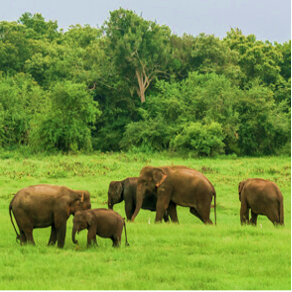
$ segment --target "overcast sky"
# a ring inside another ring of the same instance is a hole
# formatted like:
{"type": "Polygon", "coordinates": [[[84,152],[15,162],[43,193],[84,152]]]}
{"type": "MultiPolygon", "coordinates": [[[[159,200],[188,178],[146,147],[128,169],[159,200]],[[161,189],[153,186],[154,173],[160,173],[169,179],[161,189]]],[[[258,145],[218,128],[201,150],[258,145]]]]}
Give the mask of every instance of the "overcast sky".
{"type": "Polygon", "coordinates": [[[109,18],[109,12],[120,8],[129,9],[134,11],[145,19],[155,21],[161,25],[166,25],[170,27],[172,32],[181,36],[184,33],[190,34],[196,36],[200,33],[213,34],[217,37],[223,38],[231,28],[237,28],[241,29],[244,35],[253,34],[260,40],[283,43],[291,39],[291,0],[0,0],[0,21],[16,21],[24,12],[37,13],[41,13],[46,21],[51,20],[56,20],[59,28],[68,29],[70,25],[81,24],[81,25],[88,24],[94,27],[101,26],[105,20],[109,18]]]}

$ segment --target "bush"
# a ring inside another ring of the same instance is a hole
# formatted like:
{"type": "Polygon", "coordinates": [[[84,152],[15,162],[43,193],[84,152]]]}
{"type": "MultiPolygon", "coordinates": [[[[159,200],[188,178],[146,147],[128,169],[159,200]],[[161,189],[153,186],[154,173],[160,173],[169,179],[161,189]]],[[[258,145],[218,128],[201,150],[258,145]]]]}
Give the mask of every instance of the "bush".
{"type": "Polygon", "coordinates": [[[199,122],[194,123],[190,122],[182,131],[182,132],[175,137],[172,143],[173,150],[185,151],[183,150],[192,150],[198,155],[212,156],[223,153],[225,144],[223,142],[224,136],[221,125],[217,122],[213,122],[208,125],[203,125],[199,122]]]}
{"type": "Polygon", "coordinates": [[[135,123],[131,123],[126,126],[126,130],[121,141],[120,145],[123,149],[128,150],[132,149],[134,147],[144,149],[148,152],[151,150],[156,151],[160,151],[168,148],[171,138],[175,134],[174,129],[169,124],[167,127],[165,122],[162,117],[158,117],[153,119],[151,118],[145,121],[141,120],[141,121],[135,123]]]}

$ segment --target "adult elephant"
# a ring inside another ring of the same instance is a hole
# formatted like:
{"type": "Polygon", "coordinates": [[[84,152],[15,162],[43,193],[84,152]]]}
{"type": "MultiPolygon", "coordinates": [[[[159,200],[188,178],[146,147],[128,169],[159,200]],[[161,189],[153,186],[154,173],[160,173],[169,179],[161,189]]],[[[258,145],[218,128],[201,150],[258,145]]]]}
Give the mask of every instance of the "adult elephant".
{"type": "Polygon", "coordinates": [[[213,224],[210,218],[210,213],[212,197],[214,196],[214,203],[215,225],[216,223],[216,193],[214,188],[210,181],[201,173],[199,171],[183,166],[168,166],[158,167],[146,166],[142,168],[137,184],[137,205],[134,213],[132,217],[132,222],[139,212],[144,198],[152,194],[156,196],[157,200],[156,209],[156,215],[155,222],[161,222],[164,213],[168,208],[168,212],[171,218],[176,216],[176,211],[174,214],[172,210],[176,210],[176,205],[187,207],[190,207],[190,212],[201,220],[204,224],[213,224]],[[174,208],[169,208],[171,202],[174,208]]]}
{"type": "Polygon", "coordinates": [[[266,215],[273,224],[275,225],[279,224],[283,226],[284,222],[283,197],[281,192],[278,186],[274,182],[262,179],[256,178],[252,178],[240,182],[238,187],[239,197],[240,202],[241,200],[240,218],[241,224],[251,223],[253,225],[257,225],[257,219],[258,215],[266,215]],[[252,218],[249,221],[249,209],[251,209],[251,214],[252,218]]]}
{"type": "Polygon", "coordinates": [[[91,209],[90,199],[90,195],[88,191],[80,190],[76,191],[63,186],[44,184],[40,184],[21,189],[13,198],[10,203],[9,208],[10,217],[18,239],[20,239],[20,244],[28,242],[35,244],[33,236],[33,228],[43,228],[51,226],[51,233],[48,245],[54,245],[58,240],[58,247],[62,248],[64,246],[66,231],[66,223],[69,216],[79,210],[91,209]],[[13,212],[16,222],[19,228],[20,234],[18,234],[12,219],[11,211],[13,212]]]}
{"type": "MultiPolygon", "coordinates": [[[[125,202],[125,211],[127,220],[131,220],[133,214],[136,208],[137,201],[136,198],[136,194],[138,177],[130,177],[120,181],[111,181],[109,185],[108,194],[108,208],[112,210],[114,205],[123,201],[125,202]]],[[[147,210],[156,211],[156,204],[157,200],[154,195],[151,195],[146,198],[144,198],[142,204],[141,208],[147,210]]],[[[170,221],[166,210],[163,218],[165,222],[170,221]]]]}

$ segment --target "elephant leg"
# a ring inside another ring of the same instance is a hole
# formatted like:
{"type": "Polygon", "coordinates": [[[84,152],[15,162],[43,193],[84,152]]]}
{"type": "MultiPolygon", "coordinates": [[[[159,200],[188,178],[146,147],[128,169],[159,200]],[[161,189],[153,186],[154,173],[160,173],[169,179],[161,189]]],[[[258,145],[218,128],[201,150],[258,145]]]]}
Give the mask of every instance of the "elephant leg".
{"type": "Polygon", "coordinates": [[[61,224],[59,228],[56,229],[57,237],[58,244],[56,245],[60,248],[63,248],[65,243],[66,231],[66,220],[65,222],[61,224]]]}
{"type": "Polygon", "coordinates": [[[205,224],[213,224],[211,220],[207,217],[209,216],[201,216],[203,215],[199,213],[201,212],[197,212],[199,211],[193,207],[191,207],[190,210],[191,213],[197,217],[205,224]]]}
{"type": "Polygon", "coordinates": [[[162,222],[162,221],[163,216],[164,218],[165,212],[168,208],[170,200],[166,196],[162,196],[157,200],[156,209],[156,215],[155,222],[162,222]]]}
{"type": "Polygon", "coordinates": [[[170,202],[167,210],[168,214],[170,217],[172,222],[177,223],[179,223],[178,219],[177,214],[176,204],[172,202],[170,202]]]}
{"type": "Polygon", "coordinates": [[[204,224],[213,224],[212,220],[210,218],[211,202],[212,198],[211,197],[209,201],[207,200],[198,205],[197,209],[196,209],[199,214],[200,214],[201,219],[204,224]]]}
{"type": "Polygon", "coordinates": [[[165,213],[163,217],[164,222],[167,222],[165,223],[169,222],[168,212],[166,210],[165,213]]]}
{"type": "Polygon", "coordinates": [[[258,214],[255,214],[252,210],[251,208],[251,220],[249,222],[252,224],[250,225],[255,225],[256,227],[257,223],[257,220],[258,214]]]}
{"type": "Polygon", "coordinates": [[[92,240],[94,246],[98,246],[96,236],[96,234],[92,240]]]}
{"type": "Polygon", "coordinates": [[[53,224],[51,228],[51,233],[50,238],[48,244],[49,245],[55,245],[55,244],[57,240],[57,232],[55,227],[54,226],[53,224]]]}
{"type": "Polygon", "coordinates": [[[33,223],[27,218],[26,214],[22,213],[18,215],[23,219],[20,221],[16,219],[16,222],[18,226],[20,233],[20,245],[22,245],[28,243],[35,245],[35,244],[32,233],[33,229],[33,223]]]}
{"type": "Polygon", "coordinates": [[[197,217],[205,224],[213,224],[213,223],[209,218],[209,216],[208,212],[201,212],[196,209],[197,208],[191,207],[190,210],[191,213],[197,217]]]}
{"type": "Polygon", "coordinates": [[[113,243],[113,247],[119,247],[120,246],[121,238],[120,238],[116,235],[115,235],[111,237],[111,239],[113,243]]]}
{"type": "Polygon", "coordinates": [[[127,219],[127,221],[131,221],[132,215],[134,214],[135,208],[132,203],[127,202],[126,204],[125,202],[125,211],[127,219]]]}
{"type": "Polygon", "coordinates": [[[30,244],[35,245],[35,242],[33,236],[33,229],[31,228],[26,228],[25,230],[24,228],[24,233],[28,243],[32,243],[30,244]]]}
{"type": "Polygon", "coordinates": [[[97,245],[96,238],[96,234],[97,230],[96,228],[96,224],[92,224],[89,228],[88,230],[87,237],[87,247],[91,246],[92,242],[97,245]]]}
{"type": "Polygon", "coordinates": [[[242,225],[248,223],[249,221],[249,208],[247,206],[246,202],[243,202],[242,200],[241,204],[240,215],[240,220],[242,225]]]}
{"type": "Polygon", "coordinates": [[[20,245],[26,244],[27,243],[27,239],[25,235],[24,231],[20,230],[20,245]]]}
{"type": "Polygon", "coordinates": [[[194,207],[191,207],[190,210],[191,213],[197,217],[203,222],[203,220],[199,213],[197,211],[194,207]]]}
{"type": "Polygon", "coordinates": [[[96,236],[94,236],[89,242],[87,239],[87,248],[91,247],[92,246],[96,246],[97,247],[98,246],[96,236]]]}
{"type": "Polygon", "coordinates": [[[275,208],[272,208],[268,209],[266,214],[269,220],[275,225],[279,224],[280,222],[279,214],[277,209],[275,208]]]}

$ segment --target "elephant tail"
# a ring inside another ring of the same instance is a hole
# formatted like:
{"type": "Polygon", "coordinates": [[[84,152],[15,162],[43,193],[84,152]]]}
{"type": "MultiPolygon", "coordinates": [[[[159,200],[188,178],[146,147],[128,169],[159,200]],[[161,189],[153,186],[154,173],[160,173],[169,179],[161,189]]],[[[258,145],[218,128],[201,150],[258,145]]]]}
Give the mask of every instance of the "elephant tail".
{"type": "Polygon", "coordinates": [[[216,191],[212,183],[205,177],[206,179],[209,183],[213,191],[212,195],[214,196],[214,211],[215,225],[217,225],[216,210],[216,191]]]}
{"type": "Polygon", "coordinates": [[[13,226],[17,236],[16,239],[16,243],[19,239],[20,241],[20,236],[17,231],[12,218],[12,214],[10,213],[13,213],[12,209],[12,205],[14,198],[13,198],[10,203],[9,208],[9,212],[11,220],[13,226]]]}
{"type": "Polygon", "coordinates": [[[279,209],[280,225],[284,225],[284,212],[283,201],[283,197],[281,196],[279,200],[279,209]]]}
{"type": "Polygon", "coordinates": [[[126,240],[125,245],[128,246],[129,246],[129,244],[127,240],[126,226],[125,218],[123,218],[124,224],[123,222],[125,232],[125,236],[126,240]]]}
{"type": "Polygon", "coordinates": [[[215,221],[215,225],[217,225],[216,212],[216,192],[214,188],[214,194],[213,192],[214,198],[214,213],[215,221]]]}

